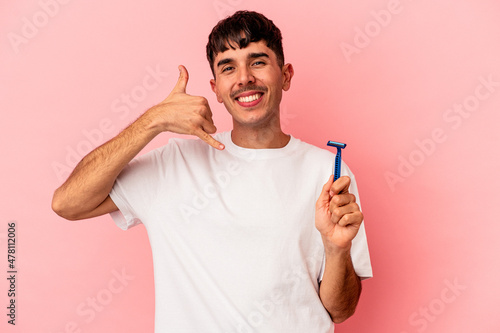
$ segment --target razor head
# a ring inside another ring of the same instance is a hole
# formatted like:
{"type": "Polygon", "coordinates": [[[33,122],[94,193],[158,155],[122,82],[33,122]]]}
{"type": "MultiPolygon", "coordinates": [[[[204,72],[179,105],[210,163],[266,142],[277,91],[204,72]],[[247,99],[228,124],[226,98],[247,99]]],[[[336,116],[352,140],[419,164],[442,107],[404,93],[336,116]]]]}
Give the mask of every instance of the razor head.
{"type": "Polygon", "coordinates": [[[338,142],[332,141],[328,141],[327,144],[329,146],[331,146],[343,149],[344,148],[347,146],[345,145],[347,144],[338,142]]]}

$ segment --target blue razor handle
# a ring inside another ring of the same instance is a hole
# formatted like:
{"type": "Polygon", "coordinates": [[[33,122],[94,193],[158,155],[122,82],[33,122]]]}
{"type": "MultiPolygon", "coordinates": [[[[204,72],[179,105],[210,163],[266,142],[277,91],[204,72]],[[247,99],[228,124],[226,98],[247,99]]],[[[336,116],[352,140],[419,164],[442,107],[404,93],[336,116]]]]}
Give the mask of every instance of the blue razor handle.
{"type": "Polygon", "coordinates": [[[346,145],[347,144],[333,141],[328,141],[327,144],[328,146],[332,146],[337,148],[337,153],[335,159],[334,177],[334,181],[335,181],[340,177],[341,165],[341,161],[342,161],[341,157],[341,153],[342,149],[346,147],[346,145]]]}

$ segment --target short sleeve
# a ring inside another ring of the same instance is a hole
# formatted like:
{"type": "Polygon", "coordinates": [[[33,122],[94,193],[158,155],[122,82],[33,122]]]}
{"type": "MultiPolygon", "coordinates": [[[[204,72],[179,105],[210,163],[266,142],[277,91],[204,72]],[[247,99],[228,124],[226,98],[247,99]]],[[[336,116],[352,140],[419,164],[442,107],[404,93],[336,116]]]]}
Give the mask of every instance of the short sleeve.
{"type": "Polygon", "coordinates": [[[116,180],[110,193],[111,198],[119,210],[111,213],[110,214],[116,225],[123,230],[125,230],[142,223],[142,218],[146,215],[151,204],[155,199],[162,182],[164,171],[164,163],[162,163],[164,152],[164,148],[159,148],[136,158],[129,163],[122,171],[116,180]]]}

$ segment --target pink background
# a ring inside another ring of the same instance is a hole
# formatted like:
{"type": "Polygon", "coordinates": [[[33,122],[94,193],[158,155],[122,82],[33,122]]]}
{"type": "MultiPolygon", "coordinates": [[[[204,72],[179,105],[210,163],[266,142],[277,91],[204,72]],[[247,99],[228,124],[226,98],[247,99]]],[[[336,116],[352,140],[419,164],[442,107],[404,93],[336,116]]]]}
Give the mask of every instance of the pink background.
{"type": "MultiPolygon", "coordinates": [[[[285,94],[282,106],[284,129],[298,138],[323,147],[328,139],[348,143],[343,156],[358,178],[375,277],[363,283],[362,297],[356,315],[336,328],[336,332],[500,332],[499,297],[498,221],[500,160],[498,156],[500,91],[500,4],[497,0],[439,1],[284,1],[276,2],[255,0],[104,2],[41,0],[24,0],[0,4],[0,107],[2,114],[0,133],[1,151],[0,284],[1,332],[153,332],[154,298],[151,252],[143,226],[124,232],[116,227],[109,216],[77,222],[64,221],[50,210],[51,195],[82,155],[114,135],[151,106],[165,98],[177,80],[177,65],[184,64],[191,74],[187,93],[208,97],[219,132],[231,129],[230,119],[222,105],[217,103],[209,86],[210,72],[204,53],[207,36],[218,20],[240,8],[260,11],[275,21],[284,35],[285,61],[293,64],[296,72],[290,91],[285,94]],[[17,326],[7,325],[7,222],[17,221],[17,326]],[[89,303],[94,298],[97,303],[94,310],[89,303]],[[127,276],[119,281],[115,275],[127,276]],[[127,105],[125,95],[131,96],[127,105]]],[[[171,134],[164,134],[153,141],[147,150],[166,143],[171,134]]]]}

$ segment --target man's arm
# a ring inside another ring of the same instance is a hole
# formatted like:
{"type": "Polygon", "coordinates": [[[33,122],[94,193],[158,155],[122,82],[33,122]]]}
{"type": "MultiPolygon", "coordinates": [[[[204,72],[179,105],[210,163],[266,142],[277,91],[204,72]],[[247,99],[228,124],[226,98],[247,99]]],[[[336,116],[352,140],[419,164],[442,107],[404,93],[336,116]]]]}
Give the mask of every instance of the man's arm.
{"type": "Polygon", "coordinates": [[[216,132],[216,128],[213,123],[211,110],[205,98],[186,94],[186,87],[188,80],[188,73],[184,66],[179,66],[180,75],[177,83],[167,98],[162,102],[148,110],[134,122],[114,138],[92,151],[80,161],[64,184],[55,191],[52,202],[52,209],[59,215],[70,220],[78,220],[102,215],[117,210],[116,206],[110,198],[109,194],[116,179],[125,166],[158,134],[165,131],[169,131],[181,134],[189,134],[196,135],[217,149],[224,149],[224,146],[210,135],[216,132]]]}
{"type": "Polygon", "coordinates": [[[353,267],[349,251],[339,251],[339,253],[326,253],[325,269],[319,290],[320,298],[324,306],[327,310],[335,323],[340,323],[344,321],[354,314],[361,292],[361,283],[360,279],[356,274],[353,267]]]}
{"type": "Polygon", "coordinates": [[[332,175],[329,180],[324,186],[316,204],[316,227],[321,234],[325,250],[325,267],[319,291],[320,298],[325,308],[329,313],[335,323],[341,323],[353,315],[361,293],[361,284],[360,279],[355,273],[350,254],[351,244],[358,231],[364,217],[355,201],[355,196],[349,193],[350,178],[346,176],[340,177],[334,184],[332,175]]]}

